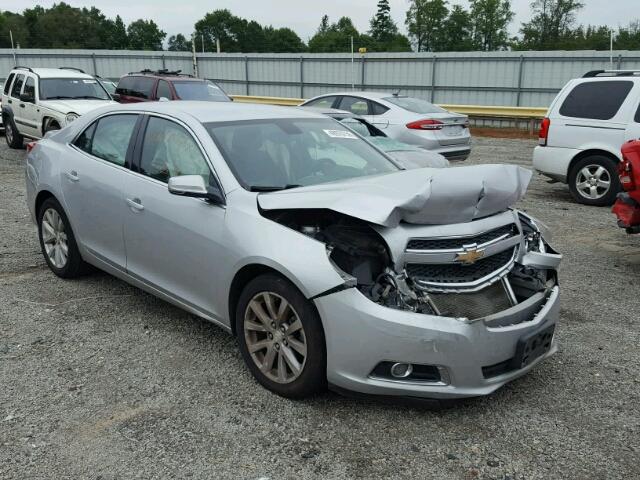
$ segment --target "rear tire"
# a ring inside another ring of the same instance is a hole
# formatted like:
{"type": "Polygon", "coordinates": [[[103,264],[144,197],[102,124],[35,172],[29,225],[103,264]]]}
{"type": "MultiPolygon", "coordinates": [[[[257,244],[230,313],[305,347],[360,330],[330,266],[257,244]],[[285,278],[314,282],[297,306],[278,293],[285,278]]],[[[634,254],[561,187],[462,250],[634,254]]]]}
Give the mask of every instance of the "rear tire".
{"type": "Polygon", "coordinates": [[[574,164],[568,176],[568,183],[571,194],[577,202],[587,205],[596,206],[608,206],[613,204],[616,199],[617,193],[621,191],[621,187],[617,171],[617,162],[608,156],[595,154],[581,159],[574,164]]]}
{"type": "Polygon", "coordinates": [[[314,307],[291,282],[275,274],[264,274],[253,279],[244,289],[240,297],[236,311],[236,332],[240,351],[247,366],[258,382],[270,391],[287,398],[302,398],[311,396],[326,389],[326,354],[324,334],[320,319],[314,307]]]}
{"type": "Polygon", "coordinates": [[[56,199],[52,197],[45,200],[39,209],[37,217],[38,223],[38,232],[41,250],[47,264],[54,274],[62,278],[75,278],[87,272],[89,267],[82,259],[72,230],[68,219],[62,207],[56,199]]]}
{"type": "Polygon", "coordinates": [[[5,129],[5,139],[9,147],[15,149],[21,149],[23,146],[23,136],[19,132],[12,117],[5,115],[3,118],[3,122],[5,129]]]}

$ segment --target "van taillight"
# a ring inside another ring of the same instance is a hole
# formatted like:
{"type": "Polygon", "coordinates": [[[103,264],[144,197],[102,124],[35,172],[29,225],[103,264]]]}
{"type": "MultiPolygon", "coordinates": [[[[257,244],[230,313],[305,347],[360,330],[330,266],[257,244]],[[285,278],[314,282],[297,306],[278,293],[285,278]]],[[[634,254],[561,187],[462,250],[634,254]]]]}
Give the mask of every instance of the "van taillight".
{"type": "Polygon", "coordinates": [[[547,144],[549,129],[551,122],[549,118],[545,117],[541,122],[539,133],[539,139],[538,143],[542,146],[546,146],[547,144]]]}
{"type": "Polygon", "coordinates": [[[406,127],[410,129],[425,130],[440,130],[444,127],[443,122],[437,120],[429,119],[423,119],[406,124],[406,127]]]}

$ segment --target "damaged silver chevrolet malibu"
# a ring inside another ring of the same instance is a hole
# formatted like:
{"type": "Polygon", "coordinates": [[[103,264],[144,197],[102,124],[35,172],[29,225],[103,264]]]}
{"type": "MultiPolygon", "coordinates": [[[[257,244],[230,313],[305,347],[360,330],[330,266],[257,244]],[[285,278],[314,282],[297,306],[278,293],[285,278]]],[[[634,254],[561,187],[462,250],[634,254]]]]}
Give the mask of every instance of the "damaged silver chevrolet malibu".
{"type": "Polygon", "coordinates": [[[235,335],[247,366],[261,384],[280,395],[300,398],[329,387],[337,390],[396,397],[449,398],[485,395],[524,373],[555,351],[554,330],[559,311],[557,270],[561,257],[549,245],[549,235],[539,222],[511,207],[524,195],[531,173],[511,165],[490,165],[440,169],[402,170],[393,160],[333,119],[299,110],[265,106],[187,101],[109,106],[89,113],[30,147],[26,169],[28,206],[36,223],[44,258],[53,272],[63,278],[77,277],[91,264],[199,316],[216,323],[235,335]]]}

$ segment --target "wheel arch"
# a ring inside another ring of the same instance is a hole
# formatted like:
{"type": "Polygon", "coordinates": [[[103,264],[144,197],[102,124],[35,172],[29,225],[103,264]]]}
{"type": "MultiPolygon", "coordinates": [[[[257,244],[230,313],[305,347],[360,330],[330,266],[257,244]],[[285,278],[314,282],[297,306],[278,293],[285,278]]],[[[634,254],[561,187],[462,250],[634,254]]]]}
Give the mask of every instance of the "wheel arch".
{"type": "Polygon", "coordinates": [[[34,211],[36,219],[40,208],[45,201],[50,198],[54,198],[56,201],[62,205],[60,201],[51,191],[44,189],[39,192],[36,196],[34,204],[34,211]]]}
{"type": "MultiPolygon", "coordinates": [[[[234,276],[231,282],[228,295],[228,308],[229,322],[233,336],[236,336],[235,317],[236,311],[241,294],[246,285],[254,279],[263,274],[273,274],[282,278],[287,281],[300,290],[296,282],[294,281],[285,274],[274,267],[261,263],[250,263],[239,269],[234,276]]],[[[310,301],[312,308],[316,308],[314,303],[310,301]]],[[[306,298],[308,297],[301,291],[302,295],[306,298]]]]}
{"type": "Polygon", "coordinates": [[[618,164],[620,162],[620,158],[613,153],[607,150],[596,148],[593,148],[582,151],[573,157],[569,165],[567,172],[567,184],[573,171],[575,164],[581,160],[588,157],[596,155],[604,156],[609,158],[618,164]]]}
{"type": "Polygon", "coordinates": [[[49,124],[53,122],[57,123],[60,128],[62,128],[62,125],[59,119],[53,116],[49,115],[45,115],[42,120],[41,127],[41,132],[44,136],[45,129],[49,124]]]}

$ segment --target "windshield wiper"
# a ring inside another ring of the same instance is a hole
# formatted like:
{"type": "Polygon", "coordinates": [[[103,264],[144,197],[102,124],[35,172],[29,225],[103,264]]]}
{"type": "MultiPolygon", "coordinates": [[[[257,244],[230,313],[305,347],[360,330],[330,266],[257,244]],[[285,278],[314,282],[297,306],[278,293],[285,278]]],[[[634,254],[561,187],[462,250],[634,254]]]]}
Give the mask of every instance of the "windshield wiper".
{"type": "Polygon", "coordinates": [[[249,186],[249,191],[256,192],[267,192],[283,190],[301,187],[303,185],[293,184],[287,184],[283,186],[275,186],[257,185],[253,185],[249,186]]]}
{"type": "Polygon", "coordinates": [[[63,96],[51,96],[49,97],[41,98],[41,100],[59,99],[72,99],[77,97],[63,96]]]}
{"type": "Polygon", "coordinates": [[[88,96],[80,96],[70,97],[68,98],[75,99],[93,99],[106,100],[105,98],[96,96],[92,96],[86,95],[88,96]]]}

